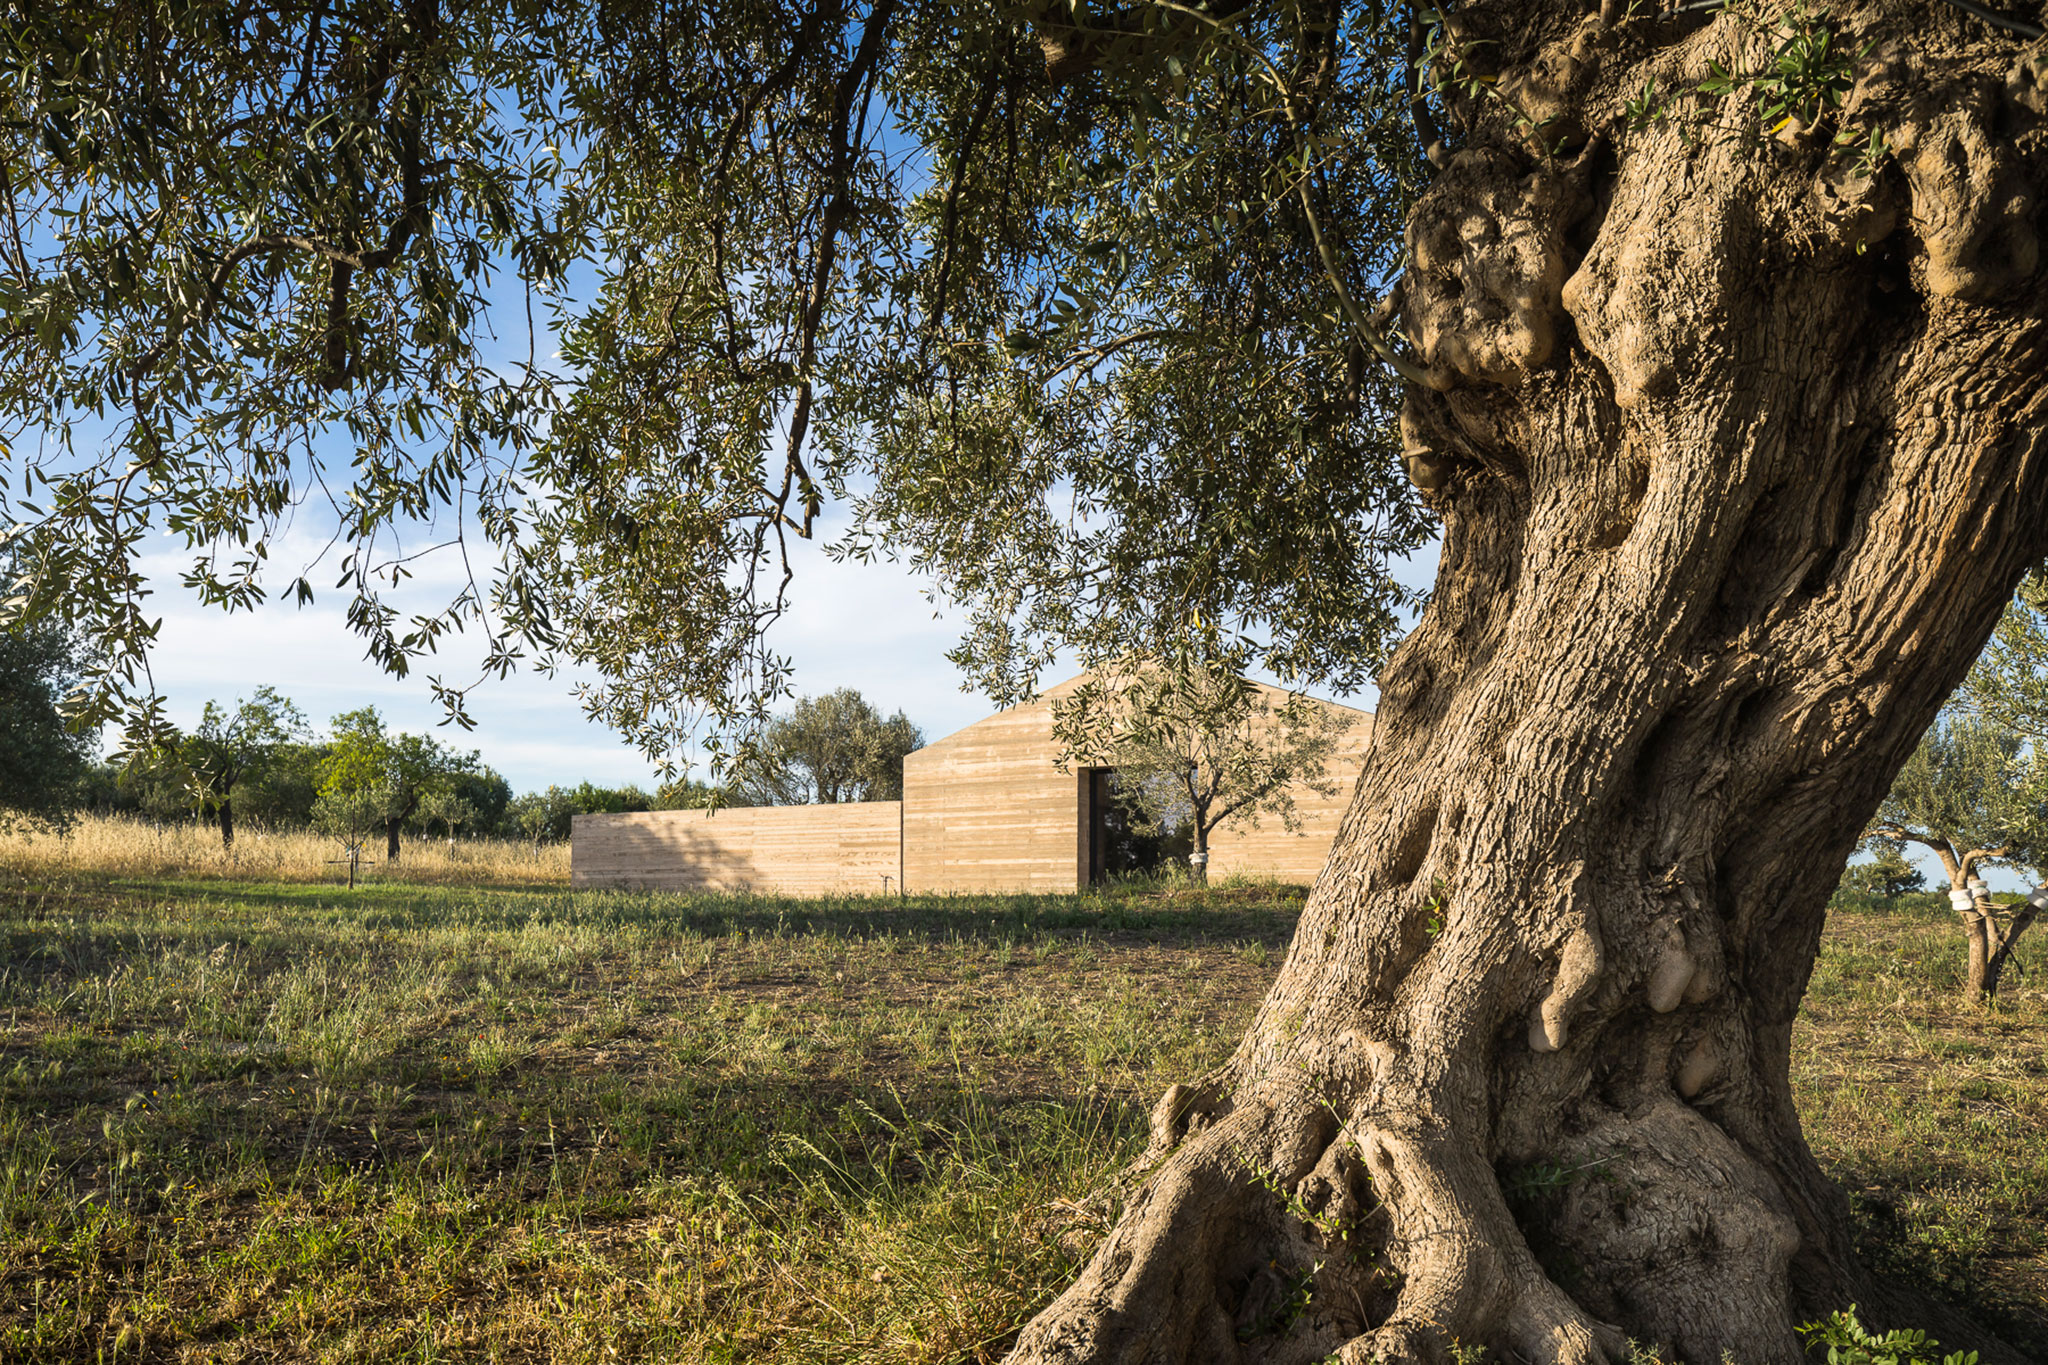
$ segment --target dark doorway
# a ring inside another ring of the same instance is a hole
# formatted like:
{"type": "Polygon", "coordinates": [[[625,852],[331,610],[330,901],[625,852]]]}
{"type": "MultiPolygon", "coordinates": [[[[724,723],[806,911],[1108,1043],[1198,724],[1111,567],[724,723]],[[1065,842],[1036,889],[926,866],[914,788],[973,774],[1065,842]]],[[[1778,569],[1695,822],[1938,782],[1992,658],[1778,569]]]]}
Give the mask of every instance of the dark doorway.
{"type": "Polygon", "coordinates": [[[1179,853],[1184,855],[1189,841],[1184,832],[1177,829],[1152,833],[1134,827],[1132,817],[1118,800],[1118,774],[1114,768],[1087,769],[1088,866],[1090,884],[1100,884],[1116,876],[1151,874],[1161,871],[1179,853]]]}

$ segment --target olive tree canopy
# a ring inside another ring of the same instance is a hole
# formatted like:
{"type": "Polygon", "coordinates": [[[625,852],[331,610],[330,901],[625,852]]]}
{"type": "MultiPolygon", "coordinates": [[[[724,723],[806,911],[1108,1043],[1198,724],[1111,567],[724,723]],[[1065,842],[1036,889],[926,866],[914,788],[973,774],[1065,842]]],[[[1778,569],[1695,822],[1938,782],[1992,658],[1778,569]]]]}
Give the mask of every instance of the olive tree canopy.
{"type": "Polygon", "coordinates": [[[819,697],[799,697],[789,714],[771,719],[736,775],[735,790],[729,794],[737,804],[780,805],[900,800],[903,794],[903,759],[925,743],[921,730],[900,710],[887,717],[855,689],[843,688],[819,697]]]}
{"type": "MultiPolygon", "coordinates": [[[[1400,472],[1389,374],[1365,359],[1316,245],[1312,206],[1353,304],[1394,269],[1401,215],[1422,164],[1390,76],[1407,31],[1376,10],[1211,14],[1169,6],[1134,13],[1083,81],[1051,80],[1034,26],[1008,11],[906,4],[487,3],[454,9],[409,5],[34,5],[9,11],[0,43],[0,143],[13,213],[0,245],[0,435],[14,446],[0,491],[25,568],[9,616],[61,613],[87,628],[100,661],[74,705],[90,718],[159,724],[146,667],[155,625],[138,556],[166,531],[190,552],[185,587],[230,610],[340,591],[373,658],[403,673],[458,630],[482,634],[486,672],[570,662],[595,672],[588,707],[663,757],[708,713],[714,756],[786,689],[786,666],[762,633],[786,602],[788,542],[847,516],[835,553],[903,556],[965,613],[960,662],[1002,701],[1020,696],[1059,647],[1092,659],[1135,641],[1256,664],[1327,686],[1354,687],[1379,664],[1409,600],[1383,568],[1428,535],[1429,518],[1400,472]],[[423,607],[393,594],[423,548],[457,541],[466,573],[452,599],[423,607]],[[272,548],[309,500],[339,525],[325,563],[272,562],[272,548]]],[[[459,719],[469,678],[430,682],[459,719]]]]}
{"type": "Polygon", "coordinates": [[[1945,717],[1929,730],[1895,778],[1870,827],[1871,842],[1896,857],[1909,842],[1932,850],[1947,876],[1951,902],[1963,923],[1966,943],[1965,1000],[1974,1005],[1996,994],[2003,971],[2019,940],[2040,912],[2030,901],[2004,907],[1994,904],[1980,875],[1985,868],[2003,864],[2028,870],[2038,882],[2048,870],[2048,759],[2035,743],[1996,720],[1964,714],[1945,717]]]}
{"type": "Polygon", "coordinates": [[[57,706],[80,666],[75,640],[63,629],[53,623],[41,623],[0,634],[0,832],[21,821],[33,826],[65,827],[75,812],[92,756],[92,737],[67,728],[57,706]]]}

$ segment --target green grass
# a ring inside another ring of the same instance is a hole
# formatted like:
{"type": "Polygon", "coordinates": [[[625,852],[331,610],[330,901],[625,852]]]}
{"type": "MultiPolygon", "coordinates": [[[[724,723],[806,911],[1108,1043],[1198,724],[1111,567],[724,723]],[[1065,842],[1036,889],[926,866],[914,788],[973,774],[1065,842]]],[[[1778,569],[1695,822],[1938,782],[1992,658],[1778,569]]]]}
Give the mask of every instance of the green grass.
{"type": "MultiPolygon", "coordinates": [[[[1129,886],[1098,896],[818,902],[390,884],[362,888],[79,876],[0,890],[0,1358],[15,1360],[975,1361],[996,1359],[1017,1325],[1073,1274],[1092,1227],[1075,1202],[1133,1156],[1155,1095],[1223,1058],[1270,981],[1293,927],[1299,894],[1279,887],[1172,894],[1129,886]]],[[[1840,916],[1820,965],[1794,1068],[1816,1148],[1854,1193],[1871,1254],[2048,1341],[2048,1145],[2041,978],[2024,977],[1989,1016],[1948,1009],[1959,942],[1945,921],[1918,911],[1840,916]]]]}
{"type": "Polygon", "coordinates": [[[2048,1357],[2048,936],[2038,927],[2019,943],[2020,974],[2010,974],[1993,1008],[1973,1011],[1960,1005],[1964,940],[1944,896],[1903,897],[1894,909],[1835,912],[1794,1039],[1793,1079],[1809,1142],[1852,1197],[1866,1260],[1965,1305],[2037,1356],[2048,1357]]]}
{"type": "Polygon", "coordinates": [[[12,1359],[151,1358],[377,1360],[954,1360],[986,1358],[1072,1270],[1063,1206],[1132,1156],[1154,1091],[1217,1060],[1241,1028],[1291,930],[1298,898],[1255,890],[1199,908],[1134,889],[1107,897],[824,902],[381,885],[362,889],[79,878],[59,887],[18,888],[0,925],[0,1018],[0,1355],[12,1359]]]}

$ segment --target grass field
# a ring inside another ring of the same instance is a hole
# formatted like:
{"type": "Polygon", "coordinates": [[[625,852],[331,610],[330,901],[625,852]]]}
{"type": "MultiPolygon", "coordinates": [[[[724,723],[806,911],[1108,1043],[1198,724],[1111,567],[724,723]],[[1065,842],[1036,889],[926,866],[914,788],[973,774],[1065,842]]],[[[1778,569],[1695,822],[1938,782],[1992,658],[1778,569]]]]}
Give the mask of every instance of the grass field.
{"type": "MultiPolygon", "coordinates": [[[[1151,1099],[1224,1055],[1272,976],[1298,912],[1298,892],[1253,887],[1211,894],[808,902],[438,885],[386,879],[353,892],[309,881],[96,873],[15,865],[0,897],[0,1359],[27,1361],[986,1361],[1073,1270],[1092,1229],[1071,1206],[1135,1153],[1151,1099]]],[[[2040,1353],[2048,1350],[2048,1084],[2042,954],[1990,1015],[1952,1009],[1959,943],[1943,912],[1841,915],[1829,935],[1794,1064],[1814,1144],[1855,1197],[1870,1256],[1940,1285],[2040,1353]]]]}

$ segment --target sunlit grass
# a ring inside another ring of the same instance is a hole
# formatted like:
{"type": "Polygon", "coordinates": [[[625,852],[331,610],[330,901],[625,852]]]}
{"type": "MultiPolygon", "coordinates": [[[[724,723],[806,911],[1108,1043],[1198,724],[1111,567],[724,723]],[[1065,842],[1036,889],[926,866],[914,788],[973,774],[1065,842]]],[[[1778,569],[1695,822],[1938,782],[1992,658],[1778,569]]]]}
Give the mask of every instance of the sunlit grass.
{"type": "Polygon", "coordinates": [[[986,1359],[1077,1264],[1065,1205],[1129,1161],[1156,1088],[1214,1063],[1242,1025],[1291,929],[1298,894],[1241,887],[1202,902],[1140,886],[1102,897],[813,902],[385,883],[363,887],[75,874],[53,888],[18,885],[5,920],[0,1012],[11,1025],[0,1063],[0,1357],[86,1360],[122,1341],[171,1358],[909,1361],[986,1359]]]}
{"type": "MultiPolygon", "coordinates": [[[[1133,1157],[1155,1095],[1222,1059],[1271,979],[1293,928],[1298,891],[1242,886],[1203,896],[1140,884],[1093,896],[817,900],[573,892],[547,880],[493,889],[387,881],[350,891],[314,881],[159,876],[126,864],[13,883],[0,924],[0,1360],[97,1360],[962,1362],[996,1360],[1018,1324],[1072,1275],[1098,1227],[1074,1206],[1133,1157]]],[[[1952,1006],[1957,941],[1941,918],[1917,912],[1838,916],[1796,1041],[1795,1080],[1815,1150],[1853,1192],[1869,1256],[1992,1314],[2039,1350],[2048,1273],[2048,1088],[2040,1044],[2048,1007],[2039,976],[2023,975],[1989,1015],[1952,1006]]]]}

